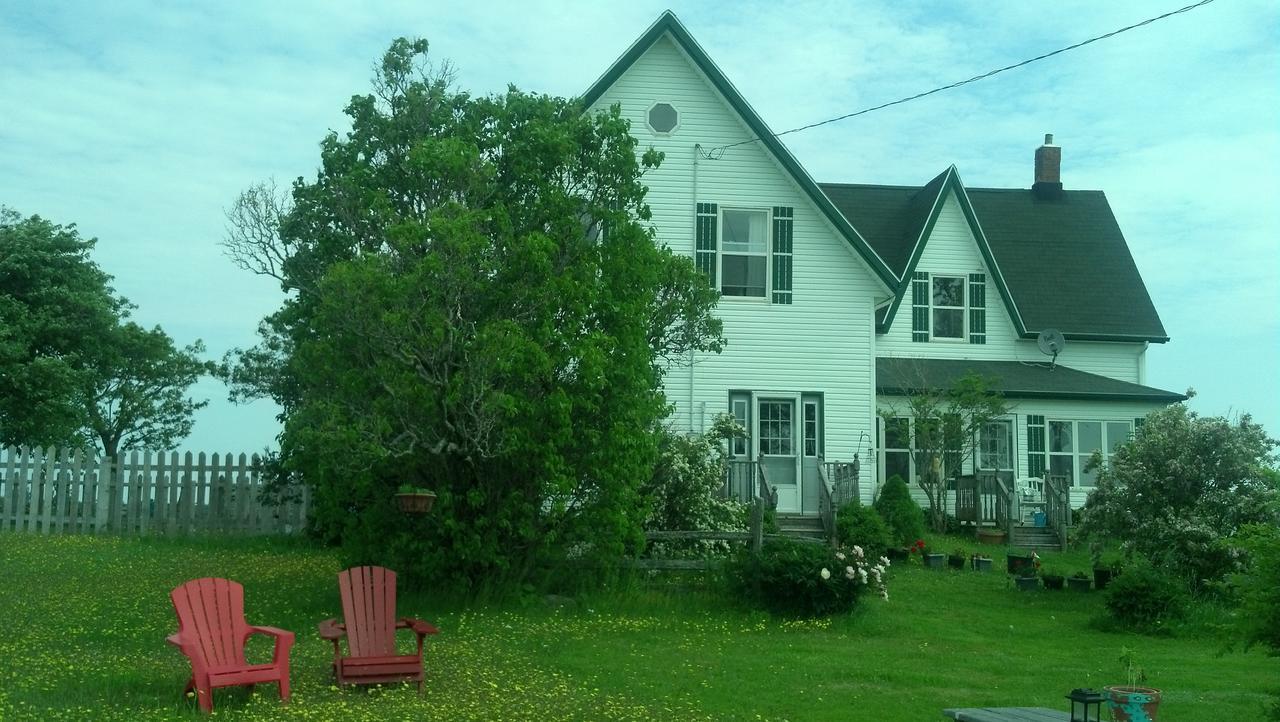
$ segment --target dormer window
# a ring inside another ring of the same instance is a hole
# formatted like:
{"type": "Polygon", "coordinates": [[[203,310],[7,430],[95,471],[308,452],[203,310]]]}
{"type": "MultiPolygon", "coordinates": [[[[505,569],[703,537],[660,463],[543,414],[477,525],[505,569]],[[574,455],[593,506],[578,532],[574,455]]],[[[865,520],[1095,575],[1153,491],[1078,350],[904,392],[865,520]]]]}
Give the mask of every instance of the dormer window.
{"type": "Polygon", "coordinates": [[[911,277],[912,330],[911,337],[914,342],[927,342],[931,340],[977,344],[986,344],[986,275],[982,273],[956,274],[932,274],[916,270],[911,277]]]}
{"type": "Polygon", "coordinates": [[[931,305],[932,335],[934,339],[965,341],[965,276],[952,276],[934,275],[931,280],[931,305]]]}

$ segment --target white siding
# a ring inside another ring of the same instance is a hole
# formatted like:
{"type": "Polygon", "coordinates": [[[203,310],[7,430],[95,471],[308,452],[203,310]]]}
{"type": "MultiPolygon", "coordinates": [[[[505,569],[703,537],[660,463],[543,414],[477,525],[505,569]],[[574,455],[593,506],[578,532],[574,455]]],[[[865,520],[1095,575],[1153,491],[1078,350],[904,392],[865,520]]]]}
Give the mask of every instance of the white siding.
{"type": "Polygon", "coordinates": [[[716,413],[727,412],[729,390],[820,392],[824,394],[826,458],[844,460],[871,444],[874,410],[874,298],[885,294],[869,271],[759,142],[728,149],[719,160],[695,159],[694,144],[701,144],[704,150],[753,137],[743,122],[700,71],[666,35],[647,50],[594,105],[599,110],[618,102],[642,148],[654,147],[666,153],[662,167],[645,176],[658,239],[677,251],[693,255],[695,202],[766,209],[776,206],[794,206],[794,305],[776,305],[758,300],[722,299],[717,314],[723,319],[728,346],[722,354],[699,354],[693,367],[673,368],[666,377],[665,390],[677,409],[673,421],[677,428],[703,429],[716,413]],[[649,106],[659,101],[672,103],[680,113],[678,129],[668,138],[651,133],[644,120],[649,106]]]}
{"type": "MultiPolygon", "coordinates": [[[[946,341],[912,342],[911,337],[912,290],[908,289],[888,333],[877,338],[877,356],[921,357],[1041,362],[1049,359],[1038,350],[1035,340],[1020,339],[991,273],[980,252],[976,241],[955,195],[948,192],[940,215],[927,242],[916,270],[921,272],[955,274],[983,273],[987,275],[986,296],[986,344],[946,341]]],[[[1069,341],[1057,360],[1060,364],[1083,371],[1135,383],[1142,383],[1145,343],[1131,343],[1069,341]]]]}

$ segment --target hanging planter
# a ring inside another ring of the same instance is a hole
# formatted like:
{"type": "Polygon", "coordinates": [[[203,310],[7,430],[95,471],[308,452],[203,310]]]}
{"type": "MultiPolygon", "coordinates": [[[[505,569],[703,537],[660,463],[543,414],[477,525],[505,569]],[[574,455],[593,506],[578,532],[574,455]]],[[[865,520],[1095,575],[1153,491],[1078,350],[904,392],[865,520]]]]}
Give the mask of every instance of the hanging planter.
{"type": "Polygon", "coordinates": [[[403,484],[395,495],[397,505],[401,512],[408,514],[424,514],[429,512],[436,498],[436,494],[428,489],[403,484]]]}

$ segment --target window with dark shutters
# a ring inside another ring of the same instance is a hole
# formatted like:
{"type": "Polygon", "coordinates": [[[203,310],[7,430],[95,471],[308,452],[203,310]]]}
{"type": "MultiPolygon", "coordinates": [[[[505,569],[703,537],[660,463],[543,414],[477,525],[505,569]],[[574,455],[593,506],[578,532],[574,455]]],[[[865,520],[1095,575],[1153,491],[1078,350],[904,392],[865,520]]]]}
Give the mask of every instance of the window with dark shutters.
{"type": "Polygon", "coordinates": [[[969,275],[969,343],[974,344],[985,344],[986,340],[985,323],[985,274],[974,273],[969,275]]]}
{"type": "Polygon", "coordinates": [[[712,286],[717,286],[716,272],[717,266],[716,254],[717,246],[717,205],[713,203],[696,203],[695,261],[697,268],[706,274],[712,286]]]}
{"type": "Polygon", "coordinates": [[[914,272],[912,278],[912,342],[927,342],[929,338],[929,331],[930,327],[929,320],[930,309],[929,292],[929,277],[927,272],[914,272]]]}
{"type": "Polygon", "coordinates": [[[772,302],[776,304],[792,304],[793,258],[793,209],[789,207],[773,207],[772,289],[772,302]]]}

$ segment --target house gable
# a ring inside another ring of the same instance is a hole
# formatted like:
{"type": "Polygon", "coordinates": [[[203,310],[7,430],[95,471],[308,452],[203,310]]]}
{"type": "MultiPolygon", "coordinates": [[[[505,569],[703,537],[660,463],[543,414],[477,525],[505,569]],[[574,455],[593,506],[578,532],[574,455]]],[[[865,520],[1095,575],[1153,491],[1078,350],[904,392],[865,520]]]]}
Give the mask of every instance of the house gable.
{"type": "MultiPolygon", "coordinates": [[[[612,86],[656,44],[664,40],[673,44],[690,62],[714,91],[734,112],[747,131],[747,136],[733,141],[713,140],[719,144],[755,140],[768,151],[772,161],[780,167],[825,220],[883,286],[887,292],[893,292],[900,280],[841,212],[837,208],[698,44],[671,11],[665,11],[655,22],[583,95],[581,101],[585,110],[595,108],[612,86]]],[[[702,148],[706,153],[720,146],[702,148]]],[[[661,89],[655,87],[654,92],[661,93],[661,89]]]]}
{"type": "MultiPolygon", "coordinates": [[[[953,198],[962,213],[984,265],[984,270],[990,282],[998,291],[1008,318],[1013,324],[1018,336],[1028,336],[1027,331],[984,234],[980,223],[954,165],[945,171],[924,187],[911,206],[925,212],[914,214],[919,219],[911,228],[915,240],[894,299],[877,322],[879,334],[887,333],[891,327],[898,311],[911,286],[911,281],[945,207],[953,198]]],[[[957,273],[969,273],[963,268],[948,269],[944,267],[929,270],[957,273]]]]}

